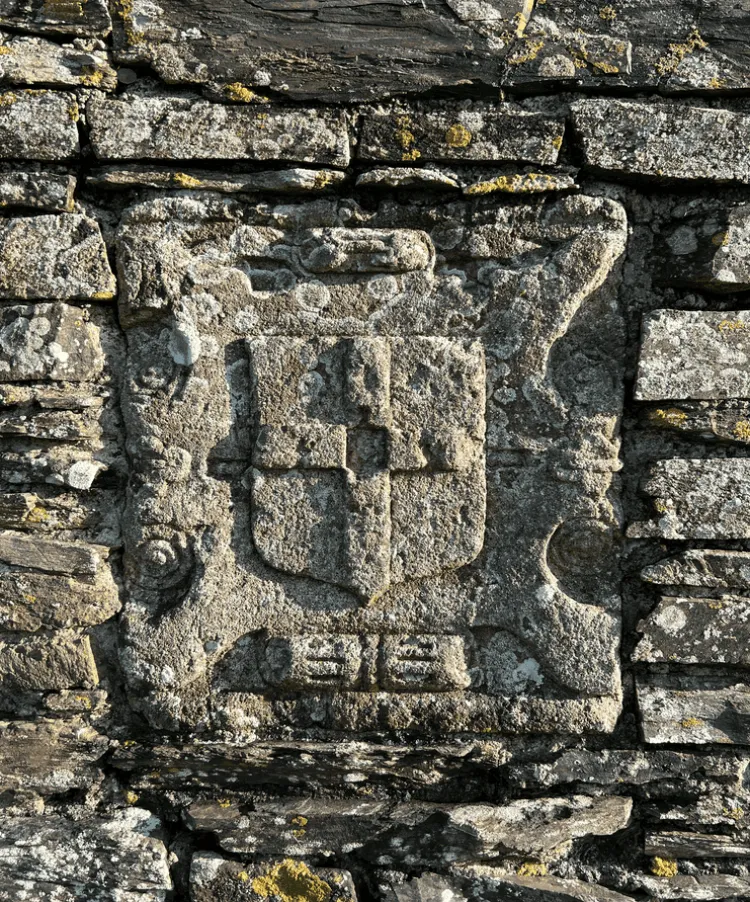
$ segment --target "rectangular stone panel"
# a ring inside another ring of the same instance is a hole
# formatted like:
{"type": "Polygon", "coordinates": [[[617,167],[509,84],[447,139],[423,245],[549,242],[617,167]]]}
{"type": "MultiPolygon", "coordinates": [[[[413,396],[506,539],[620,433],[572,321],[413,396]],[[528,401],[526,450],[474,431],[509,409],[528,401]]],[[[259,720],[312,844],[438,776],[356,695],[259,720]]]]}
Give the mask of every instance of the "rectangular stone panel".
{"type": "MultiPolygon", "coordinates": [[[[0,219],[0,299],[59,300],[107,300],[114,296],[116,285],[99,225],[93,220],[80,214],[64,214],[0,219]]],[[[65,318],[64,310],[57,315],[65,318]]]]}
{"type": "Polygon", "coordinates": [[[0,207],[19,207],[51,212],[73,212],[73,199],[77,181],[73,174],[25,170],[9,170],[0,172],[0,207]]]}
{"type": "Polygon", "coordinates": [[[11,84],[52,86],[66,88],[86,87],[112,91],[117,87],[117,76],[105,53],[101,51],[86,51],[75,48],[70,45],[61,46],[49,40],[25,36],[8,35],[3,39],[0,35],[0,71],[3,81],[11,84]]]}
{"type": "Polygon", "coordinates": [[[150,159],[173,160],[217,159],[276,160],[317,163],[345,167],[350,163],[349,138],[346,114],[334,109],[271,108],[213,103],[202,100],[171,97],[126,97],[122,99],[93,98],[87,106],[91,145],[97,157],[104,160],[150,159]]]}
{"type": "Polygon", "coordinates": [[[750,397],[750,368],[747,363],[750,352],[750,314],[746,311],[714,311],[659,310],[644,316],[635,393],[636,400],[651,401],[661,400],[745,398],[750,397]]]}
{"type": "Polygon", "coordinates": [[[569,732],[612,730],[620,705],[616,487],[624,363],[622,326],[615,293],[627,229],[623,208],[605,199],[577,196],[537,205],[439,201],[434,209],[375,201],[352,216],[349,200],[248,204],[197,193],[151,199],[125,210],[117,239],[121,319],[128,337],[123,401],[134,486],[124,527],[125,615],[121,623],[125,668],[134,704],[159,729],[193,729],[196,719],[229,736],[297,730],[384,731],[555,732],[563,718],[569,732]]]}
{"type": "Polygon", "coordinates": [[[735,181],[746,184],[750,183],[750,162],[743,150],[750,140],[750,116],[730,111],[682,104],[649,103],[608,99],[576,100],[572,105],[573,125],[581,141],[585,162],[596,169],[623,176],[647,176],[661,179],[735,181]]]}
{"type": "Polygon", "coordinates": [[[81,382],[94,379],[102,373],[104,362],[99,329],[89,321],[88,312],[65,304],[37,304],[0,307],[0,378],[7,382],[40,380],[81,382]]]}
{"type": "Polygon", "coordinates": [[[564,134],[564,120],[560,117],[526,111],[514,104],[491,108],[479,105],[456,112],[438,109],[401,107],[365,113],[357,155],[361,160],[409,161],[423,160],[522,161],[553,165],[557,160],[564,134]]]}
{"type": "Polygon", "coordinates": [[[0,676],[3,692],[24,691],[45,691],[95,687],[99,681],[89,639],[73,633],[60,633],[51,638],[38,637],[10,638],[0,638],[0,676]]]}
{"type": "Polygon", "coordinates": [[[0,159],[13,159],[46,161],[65,160],[75,157],[80,149],[77,123],[79,114],[76,96],[71,93],[61,93],[45,90],[19,90],[0,93],[0,159]]]}

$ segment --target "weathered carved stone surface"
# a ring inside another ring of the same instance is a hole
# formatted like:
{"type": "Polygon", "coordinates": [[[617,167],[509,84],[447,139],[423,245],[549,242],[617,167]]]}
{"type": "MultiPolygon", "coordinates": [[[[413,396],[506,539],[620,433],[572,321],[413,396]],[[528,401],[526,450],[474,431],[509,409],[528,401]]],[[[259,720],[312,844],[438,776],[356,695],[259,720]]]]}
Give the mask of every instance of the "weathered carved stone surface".
{"type": "Polygon", "coordinates": [[[0,902],[627,902],[750,899],[750,398],[748,330],[750,9],[747,0],[111,0],[0,0],[0,902]]]}
{"type": "Polygon", "coordinates": [[[625,235],[619,206],[582,197],[563,202],[542,214],[529,206],[500,219],[488,207],[463,227],[466,251],[457,246],[451,270],[435,269],[436,238],[412,228],[380,228],[377,214],[359,213],[357,228],[334,225],[344,211],[335,203],[320,207],[242,208],[214,200],[153,202],[130,209],[120,231],[121,316],[131,338],[124,408],[138,445],[126,530],[126,566],[134,605],[129,619],[127,669],[134,681],[169,668],[169,683],[156,680],[142,702],[154,723],[173,722],[212,698],[217,728],[244,731],[251,720],[264,727],[324,723],[340,729],[372,727],[384,721],[423,729],[534,725],[537,730],[564,715],[572,729],[607,727],[617,712],[616,615],[603,579],[587,580],[586,573],[604,569],[617,519],[606,496],[616,464],[614,426],[621,401],[616,375],[581,404],[563,376],[554,382],[547,360],[574,316],[611,323],[612,353],[618,355],[619,322],[604,281],[614,278],[625,235]],[[194,629],[193,605],[212,611],[221,656],[207,651],[194,629]],[[547,256],[525,262],[515,249],[499,251],[513,226],[547,256]],[[604,442],[594,449],[578,423],[596,423],[604,442]],[[516,531],[525,518],[523,552],[509,542],[502,523],[516,531]],[[191,234],[206,221],[205,239],[199,259],[193,258],[191,234]],[[165,279],[153,253],[167,247],[174,268],[165,279]],[[547,435],[542,441],[531,434],[529,417],[543,416],[547,435]],[[168,466],[160,486],[149,475],[161,456],[168,466]],[[566,575],[572,594],[558,589],[547,568],[566,575]],[[529,306],[547,308],[550,319],[533,325],[529,306]],[[174,445],[168,450],[157,436],[170,421],[174,445]],[[473,275],[464,285],[454,282],[458,261],[473,275]],[[153,503],[169,485],[168,515],[153,503]],[[530,451],[527,467],[502,454],[530,451]],[[498,253],[511,259],[506,266],[483,262],[498,253]],[[505,512],[485,525],[485,506],[505,512]],[[197,403],[210,406],[199,422],[192,413],[197,403]],[[175,394],[173,375],[182,372],[185,387],[175,394]],[[548,469],[552,462],[568,474],[558,480],[548,469]],[[526,295],[511,302],[522,278],[526,295]],[[535,515],[513,516],[531,503],[535,515]],[[190,291],[177,288],[192,271],[190,291]],[[567,634],[565,653],[554,636],[567,634]],[[583,697],[565,700],[569,688],[583,697]]]}

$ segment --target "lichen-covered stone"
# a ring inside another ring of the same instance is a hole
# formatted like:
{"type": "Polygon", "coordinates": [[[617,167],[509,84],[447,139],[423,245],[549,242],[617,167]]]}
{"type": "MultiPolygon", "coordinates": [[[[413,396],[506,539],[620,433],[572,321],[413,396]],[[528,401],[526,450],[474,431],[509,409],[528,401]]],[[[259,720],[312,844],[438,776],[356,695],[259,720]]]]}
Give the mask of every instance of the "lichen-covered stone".
{"type": "Polygon", "coordinates": [[[374,110],[364,115],[357,156],[364,160],[412,161],[451,160],[489,161],[510,160],[526,161],[541,164],[554,164],[557,160],[564,134],[564,119],[526,110],[510,104],[499,108],[472,107],[455,113],[440,109],[397,107],[386,110],[374,110]]]}
{"type": "Polygon", "coordinates": [[[25,89],[0,93],[0,159],[11,159],[49,161],[71,159],[78,154],[80,147],[77,123],[79,115],[77,100],[75,94],[40,90],[25,89]]]}
{"type": "Polygon", "coordinates": [[[43,171],[7,169],[0,171],[0,207],[9,207],[32,208],[38,210],[52,212],[73,212],[73,199],[77,181],[73,174],[43,171]]]}
{"type": "Polygon", "coordinates": [[[157,168],[140,165],[102,167],[91,171],[87,177],[87,184],[102,189],[152,188],[174,190],[213,191],[225,194],[239,194],[261,192],[285,194],[329,192],[347,180],[347,174],[339,170],[304,168],[300,167],[247,173],[226,173],[190,168],[185,171],[167,167],[157,168]]]}
{"type": "Polygon", "coordinates": [[[93,50],[87,52],[72,45],[60,46],[52,41],[33,37],[0,34],[0,78],[4,82],[17,85],[39,85],[66,88],[87,87],[112,91],[117,87],[117,76],[105,52],[93,50]]]}
{"type": "Polygon", "coordinates": [[[743,149],[750,139],[750,116],[725,110],[681,104],[651,103],[606,99],[578,100],[572,104],[573,125],[581,141],[585,162],[590,166],[613,175],[628,176],[642,176],[667,180],[695,180],[750,183],[750,164],[743,149]]]}
{"type": "MultiPolygon", "coordinates": [[[[104,359],[101,346],[99,329],[88,320],[87,311],[64,304],[38,304],[33,306],[5,306],[0,311],[0,378],[10,381],[50,380],[83,382],[97,377],[103,369],[104,359]]],[[[36,289],[37,285],[27,285],[26,289],[36,289]]]]}
{"type": "Polygon", "coordinates": [[[0,723],[0,773],[4,789],[31,791],[49,794],[90,787],[102,775],[98,767],[110,746],[109,739],[79,719],[70,721],[55,720],[23,721],[6,721],[0,723]]]}
{"type": "Polygon", "coordinates": [[[750,209],[743,205],[699,217],[689,217],[670,229],[661,237],[654,265],[654,278],[664,284],[692,287],[702,291],[719,292],[745,291],[750,287],[750,269],[747,264],[748,248],[750,241],[750,209]]]}
{"type": "Polygon", "coordinates": [[[158,819],[149,811],[135,807],[113,812],[110,818],[88,816],[77,820],[52,815],[42,818],[0,818],[0,875],[7,881],[28,881],[42,886],[46,883],[70,888],[79,898],[95,900],[99,891],[103,898],[117,898],[118,893],[156,893],[152,898],[159,899],[158,891],[172,889],[165,844],[157,837],[160,826],[158,819]]]}
{"type": "Polygon", "coordinates": [[[728,589],[745,589],[750,587],[750,552],[710,549],[690,549],[680,554],[666,559],[647,567],[642,571],[642,576],[645,580],[662,585],[675,586],[687,586],[728,589]]]}
{"type": "Polygon", "coordinates": [[[89,37],[99,37],[107,35],[111,29],[111,21],[106,0],[4,0],[0,9],[0,26],[7,26],[33,32],[56,35],[73,35],[89,37]]]}
{"type": "Polygon", "coordinates": [[[232,902],[239,897],[250,902],[259,902],[271,898],[292,902],[303,899],[307,902],[356,902],[358,896],[350,873],[336,869],[312,867],[304,861],[292,858],[243,862],[227,859],[214,853],[204,852],[195,855],[192,860],[190,874],[191,902],[232,902]]]}
{"type": "Polygon", "coordinates": [[[105,300],[115,296],[115,280],[111,270],[99,225],[90,218],[77,214],[49,215],[3,219],[0,223],[0,299],[72,299],[105,300]]]}
{"type": "Polygon", "coordinates": [[[747,362],[750,351],[750,316],[744,311],[706,311],[658,310],[644,318],[636,390],[637,400],[700,399],[741,398],[750,395],[750,378],[747,362]]]}
{"type": "Polygon", "coordinates": [[[647,833],[644,846],[646,854],[672,859],[715,858],[729,858],[746,857],[750,855],[750,844],[727,836],[676,831],[667,831],[658,833],[647,833]]]}
{"type": "Polygon", "coordinates": [[[675,458],[655,462],[651,468],[649,477],[643,486],[645,493],[652,497],[655,516],[653,521],[630,524],[629,534],[633,536],[658,536],[671,539],[737,539],[750,537],[750,518],[748,514],[750,499],[750,459],[685,460],[675,458]]]}
{"type": "Polygon", "coordinates": [[[634,660],[654,662],[667,661],[692,664],[730,663],[745,666],[750,662],[750,600],[737,596],[722,595],[716,598],[692,598],[668,597],[662,598],[655,609],[639,627],[643,635],[633,654],[634,660]]]}
{"type": "Polygon", "coordinates": [[[418,855],[421,861],[434,862],[446,858],[452,862],[487,860],[502,855],[526,855],[550,858],[562,854],[577,837],[588,834],[609,835],[626,827],[632,810],[630,798],[590,798],[586,795],[518,800],[505,805],[462,805],[440,806],[420,803],[344,802],[304,799],[273,803],[259,803],[252,812],[233,804],[195,803],[190,809],[191,829],[214,832],[221,847],[232,854],[307,855],[356,851],[359,858],[383,865],[408,862],[418,855]]]}
{"type": "Polygon", "coordinates": [[[218,104],[202,100],[170,97],[142,97],[133,95],[121,99],[93,98],[87,106],[91,146],[100,160],[154,159],[169,160],[221,159],[280,160],[346,167],[349,162],[349,139],[346,115],[334,109],[261,108],[218,104]]]}
{"type": "Polygon", "coordinates": [[[750,690],[746,684],[725,677],[693,674],[685,676],[654,676],[638,682],[638,697],[640,720],[645,741],[651,743],[705,744],[714,743],[747,745],[750,741],[750,690]]]}
{"type": "Polygon", "coordinates": [[[3,694],[21,690],[45,691],[78,688],[90,688],[98,683],[98,674],[88,638],[72,633],[59,633],[52,638],[32,637],[14,638],[0,636],[0,676],[3,694]]]}

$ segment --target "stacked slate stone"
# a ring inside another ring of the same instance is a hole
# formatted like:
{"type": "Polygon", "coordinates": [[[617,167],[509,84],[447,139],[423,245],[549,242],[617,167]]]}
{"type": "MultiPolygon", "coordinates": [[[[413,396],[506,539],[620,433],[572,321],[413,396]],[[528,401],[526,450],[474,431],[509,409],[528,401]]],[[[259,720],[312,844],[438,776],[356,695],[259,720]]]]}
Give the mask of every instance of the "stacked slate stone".
{"type": "Polygon", "coordinates": [[[634,902],[750,899],[750,245],[750,8],[744,0],[261,0],[0,0],[0,902],[634,902]]]}

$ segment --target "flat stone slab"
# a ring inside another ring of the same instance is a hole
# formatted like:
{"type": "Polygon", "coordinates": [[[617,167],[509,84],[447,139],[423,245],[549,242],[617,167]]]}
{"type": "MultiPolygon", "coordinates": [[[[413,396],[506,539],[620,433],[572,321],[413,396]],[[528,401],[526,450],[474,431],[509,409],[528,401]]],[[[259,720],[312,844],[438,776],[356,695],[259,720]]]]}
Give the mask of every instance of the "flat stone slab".
{"type": "MultiPolygon", "coordinates": [[[[104,51],[82,50],[70,45],[60,45],[52,41],[34,37],[0,34],[0,77],[5,82],[24,86],[33,85],[51,86],[63,88],[95,88],[99,90],[113,91],[117,86],[117,74],[104,51]]],[[[90,4],[92,0],[86,0],[86,4],[90,4]]],[[[58,7],[65,5],[58,2],[58,7]]]]}
{"type": "Polygon", "coordinates": [[[0,207],[25,207],[48,212],[72,212],[77,178],[73,174],[25,170],[0,170],[0,207]]]}
{"type": "Polygon", "coordinates": [[[8,300],[18,299],[107,300],[114,296],[116,286],[99,225],[93,220],[80,214],[64,214],[3,219],[0,223],[0,298],[8,300]]]}
{"type": "Polygon", "coordinates": [[[647,743],[674,743],[696,745],[710,743],[750,745],[750,688],[735,677],[690,676],[656,676],[638,679],[637,690],[640,720],[644,738],[647,743]]]}
{"type": "Polygon", "coordinates": [[[99,682],[89,638],[72,632],[56,634],[53,638],[34,637],[12,638],[0,638],[0,676],[4,693],[14,691],[45,691],[95,687],[99,682]]]}
{"type": "Polygon", "coordinates": [[[0,159],[13,159],[46,161],[67,160],[76,157],[80,149],[77,121],[80,115],[75,94],[40,90],[19,90],[0,93],[0,159]]]}
{"type": "Polygon", "coordinates": [[[691,549],[680,554],[644,568],[641,575],[644,580],[662,585],[675,586],[690,586],[710,588],[743,589],[750,587],[750,552],[730,551],[715,549],[691,549]]]}
{"type": "Polygon", "coordinates": [[[357,155],[362,160],[405,161],[425,160],[526,161],[541,164],[554,164],[557,160],[564,134],[564,122],[562,118],[524,110],[514,105],[487,108],[480,105],[454,112],[437,109],[397,107],[389,110],[365,113],[357,155]]]}
{"type": "Polygon", "coordinates": [[[348,126],[345,114],[336,110],[265,107],[220,104],[197,99],[143,97],[134,96],[121,99],[93,98],[87,106],[91,146],[100,160],[156,159],[165,160],[233,159],[246,160],[280,160],[346,167],[350,159],[348,126]]]}
{"type": "Polygon", "coordinates": [[[726,293],[749,290],[750,286],[750,266],[748,262],[750,239],[750,208],[745,204],[696,217],[689,217],[667,231],[657,244],[653,268],[654,279],[659,283],[693,288],[702,291],[726,293]]]}
{"type": "MultiPolygon", "coordinates": [[[[0,307],[0,377],[9,382],[38,380],[82,382],[95,378],[102,373],[104,362],[99,329],[88,320],[87,312],[65,304],[38,304],[0,307]]],[[[43,282],[41,273],[37,285],[43,282]]]]}
{"type": "Polygon", "coordinates": [[[166,846],[155,834],[161,825],[151,812],[137,807],[115,812],[111,818],[91,817],[75,820],[52,815],[42,818],[0,818],[0,875],[6,880],[24,881],[33,876],[33,882],[81,889],[91,894],[90,899],[97,900],[97,890],[118,892],[142,893],[172,889],[166,846]]]}
{"type": "Polygon", "coordinates": [[[639,661],[693,664],[733,664],[746,667],[750,662],[750,599],[739,596],[722,595],[716,598],[668,597],[662,598],[655,609],[637,628],[643,635],[633,654],[633,659],[639,661]]]}
{"type": "Polygon", "coordinates": [[[650,522],[632,524],[627,531],[631,537],[659,537],[671,539],[741,539],[750,537],[750,459],[689,460],[674,458],[655,462],[650,469],[650,475],[643,487],[646,494],[652,497],[656,517],[650,522]]]}
{"type": "Polygon", "coordinates": [[[232,854],[312,855],[327,851],[356,851],[359,858],[383,865],[402,863],[417,853],[422,861],[440,861],[447,854],[452,862],[482,861],[509,854],[549,857],[562,854],[577,837],[585,835],[610,835],[627,826],[633,804],[629,798],[615,797],[594,799],[583,795],[519,800],[505,805],[437,805],[422,803],[345,802],[305,799],[272,803],[259,803],[253,812],[232,803],[223,806],[212,802],[197,802],[188,809],[191,829],[214,832],[221,847],[232,854]]]}
{"type": "Polygon", "coordinates": [[[648,103],[614,100],[587,99],[574,102],[571,107],[574,127],[581,140],[585,163],[599,170],[624,176],[644,176],[666,180],[710,181],[750,183],[750,163],[743,149],[750,140],[750,116],[734,112],[680,104],[648,103]]]}
{"type": "Polygon", "coordinates": [[[658,310],[644,317],[635,394],[637,400],[750,398],[750,314],[746,311],[704,311],[658,310]]]}

